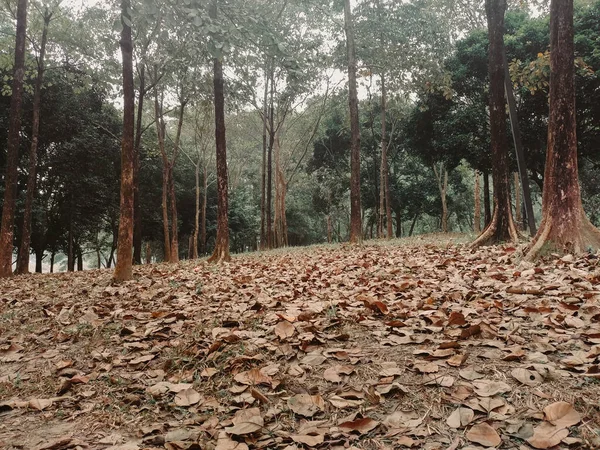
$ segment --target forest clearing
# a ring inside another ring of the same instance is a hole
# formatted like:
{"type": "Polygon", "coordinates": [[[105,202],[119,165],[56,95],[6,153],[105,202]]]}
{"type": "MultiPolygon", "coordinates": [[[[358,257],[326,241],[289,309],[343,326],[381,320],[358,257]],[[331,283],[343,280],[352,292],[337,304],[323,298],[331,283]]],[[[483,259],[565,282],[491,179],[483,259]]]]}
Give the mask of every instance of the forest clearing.
{"type": "Polygon", "coordinates": [[[135,267],[134,281],[114,285],[109,270],[13,277],[0,282],[0,447],[8,449],[229,449],[266,448],[397,449],[559,449],[600,447],[600,263],[597,257],[550,256],[536,264],[520,262],[521,248],[502,246],[469,250],[464,236],[438,235],[386,242],[368,242],[361,246],[329,245],[236,256],[231,263],[217,266],[197,261],[135,267]]]}

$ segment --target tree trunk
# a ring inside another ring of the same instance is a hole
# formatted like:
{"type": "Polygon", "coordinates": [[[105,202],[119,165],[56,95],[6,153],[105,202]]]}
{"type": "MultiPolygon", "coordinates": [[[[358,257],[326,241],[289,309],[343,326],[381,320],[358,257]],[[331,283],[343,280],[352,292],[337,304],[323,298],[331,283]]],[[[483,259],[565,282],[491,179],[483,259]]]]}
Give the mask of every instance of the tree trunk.
{"type": "Polygon", "coordinates": [[[190,251],[190,256],[193,260],[198,258],[198,249],[199,227],[200,203],[200,165],[196,163],[195,170],[195,201],[194,230],[193,234],[191,238],[190,251]]]}
{"type": "Polygon", "coordinates": [[[170,262],[175,263],[179,261],[178,227],[178,221],[176,197],[175,186],[174,169],[178,155],[185,109],[187,103],[182,92],[180,102],[180,111],[178,121],[176,136],[173,149],[172,159],[169,165],[169,190],[171,214],[171,253],[170,262]]]}
{"type": "Polygon", "coordinates": [[[408,236],[411,237],[412,235],[416,224],[419,216],[421,214],[417,213],[414,217],[410,227],[408,236]]]}
{"type": "Polygon", "coordinates": [[[396,230],[395,237],[397,238],[401,238],[402,236],[402,217],[401,210],[397,209],[395,213],[396,223],[396,230]]]}
{"type": "Polygon", "coordinates": [[[41,93],[45,68],[45,55],[49,25],[52,15],[46,7],[44,14],[44,22],[38,62],[38,68],[34,91],[31,144],[29,152],[29,169],[27,183],[26,199],[24,213],[22,229],[21,242],[17,259],[16,273],[22,274],[29,273],[30,244],[31,240],[31,229],[32,211],[36,188],[37,164],[37,153],[39,132],[41,93]]]}
{"type": "Polygon", "coordinates": [[[515,172],[514,175],[514,181],[515,203],[515,220],[517,227],[520,227],[522,222],[522,217],[521,210],[522,212],[521,197],[521,193],[519,177],[519,173],[515,172]]]}
{"type": "Polygon", "coordinates": [[[480,172],[476,170],[474,175],[475,179],[474,194],[474,225],[473,229],[475,233],[481,233],[481,201],[480,197],[481,193],[480,178],[480,172]]]}
{"type": "Polygon", "coordinates": [[[273,148],[275,139],[274,118],[274,75],[273,64],[272,62],[270,72],[270,95],[269,118],[269,143],[267,153],[267,183],[266,206],[266,234],[267,250],[273,247],[272,211],[272,168],[273,148]]]}
{"type": "Polygon", "coordinates": [[[21,109],[23,90],[23,82],[25,67],[26,30],[27,22],[27,0],[18,0],[17,11],[15,54],[13,74],[13,81],[11,98],[6,163],[5,187],[0,230],[0,277],[8,277],[12,275],[13,240],[13,231],[17,187],[20,133],[21,129],[21,109]]]}
{"type": "Polygon", "coordinates": [[[142,250],[142,213],[139,190],[140,168],[140,158],[142,131],[143,107],[146,90],[145,81],[145,65],[142,61],[139,76],[140,85],[139,88],[137,114],[134,150],[134,176],[133,180],[134,186],[134,224],[133,247],[133,260],[134,264],[141,264],[142,260],[141,256],[142,250]]]}
{"type": "Polygon", "coordinates": [[[133,48],[131,27],[127,24],[131,23],[129,12],[131,8],[130,0],[121,0],[121,19],[123,27],[120,44],[123,64],[123,95],[124,101],[122,146],[121,151],[121,173],[120,206],[117,257],[114,275],[114,280],[118,282],[129,280],[132,278],[134,209],[134,141],[135,99],[133,75],[133,60],[132,56],[133,48]]]}
{"type": "Polygon", "coordinates": [[[275,194],[274,213],[273,248],[279,248],[285,246],[286,237],[284,235],[285,205],[285,183],[281,166],[280,156],[281,150],[280,145],[279,134],[276,133],[274,141],[275,177],[275,194]]]}
{"type": "MultiPolygon", "coordinates": [[[[171,242],[169,224],[168,199],[169,189],[169,163],[165,147],[165,126],[162,117],[162,108],[158,98],[158,90],[155,84],[154,89],[154,99],[155,123],[157,130],[157,137],[163,166],[162,171],[162,190],[161,205],[163,226],[164,252],[163,260],[169,263],[171,255],[171,242]]],[[[155,83],[157,78],[157,70],[155,65],[154,73],[155,83]]]]}
{"type": "Polygon", "coordinates": [[[578,176],[574,75],[573,1],[574,0],[551,0],[550,12],[550,100],[547,153],[546,159],[542,205],[543,216],[540,227],[526,256],[530,261],[546,250],[579,254],[589,251],[597,251],[600,247],[600,231],[594,227],[586,216],[582,206],[578,176]]]}
{"type": "Polygon", "coordinates": [[[267,247],[266,222],[266,179],[267,137],[268,105],[269,83],[269,78],[268,69],[265,67],[265,84],[263,102],[263,112],[262,116],[263,124],[263,140],[262,155],[261,178],[261,219],[260,242],[260,249],[263,250],[267,247]]]}
{"type": "Polygon", "coordinates": [[[202,255],[206,254],[206,224],[207,202],[207,195],[208,183],[207,178],[208,174],[208,170],[205,162],[204,166],[203,181],[203,193],[201,219],[201,232],[200,236],[201,244],[200,242],[202,255]]]}
{"type": "Polygon", "coordinates": [[[358,243],[362,241],[361,206],[360,189],[360,129],[358,107],[357,82],[356,77],[356,57],[352,14],[351,9],[350,0],[344,0],[344,19],[347,49],[348,69],[349,93],[350,126],[351,130],[351,164],[350,199],[351,209],[350,232],[350,242],[354,243],[358,243]]]}
{"type": "Polygon", "coordinates": [[[72,204],[71,206],[71,210],[69,214],[69,219],[68,242],[67,266],[67,271],[74,271],[75,264],[74,257],[74,242],[73,229],[72,204]]]}
{"type": "Polygon", "coordinates": [[[54,271],[54,267],[55,253],[56,255],[55,251],[53,251],[51,252],[50,263],[50,273],[53,273],[54,271]]]}
{"type": "Polygon", "coordinates": [[[448,219],[447,196],[448,176],[448,172],[443,161],[440,165],[439,172],[435,164],[433,166],[434,173],[438,184],[442,206],[441,225],[441,229],[443,233],[448,233],[448,219]]]}
{"type": "Polygon", "coordinates": [[[35,265],[35,272],[38,273],[42,273],[43,267],[43,263],[44,251],[42,250],[36,250],[35,253],[36,258],[35,265]]]}
{"type": "Polygon", "coordinates": [[[81,248],[78,245],[76,254],[77,258],[77,270],[79,271],[83,271],[83,256],[81,248]]]}
{"type": "Polygon", "coordinates": [[[508,149],[506,134],[505,77],[503,56],[504,52],[504,16],[506,8],[506,0],[486,0],[486,8],[488,24],[489,45],[490,113],[490,121],[492,168],[494,195],[494,207],[491,222],[479,237],[473,242],[472,246],[489,245],[507,241],[518,241],[518,233],[512,215],[510,197],[508,149]]]}
{"type": "Polygon", "coordinates": [[[490,195],[491,197],[489,182],[489,175],[487,171],[483,171],[483,182],[484,204],[484,229],[488,226],[491,221],[491,208],[490,195]]]}
{"type": "MultiPolygon", "coordinates": [[[[386,124],[386,100],[385,77],[383,73],[381,75],[381,152],[380,177],[379,204],[378,231],[378,238],[383,238],[383,224],[386,213],[386,206],[389,202],[386,196],[386,189],[387,173],[388,169],[387,164],[387,147],[386,124]]],[[[387,235],[389,239],[391,236],[388,229],[387,235]]]]}
{"type": "Polygon", "coordinates": [[[145,254],[145,260],[146,264],[150,264],[152,263],[152,259],[151,246],[149,242],[146,243],[145,254]]]}
{"type": "MultiPolygon", "coordinates": [[[[230,260],[229,247],[228,204],[228,180],[226,147],[224,84],[222,63],[221,59],[214,57],[214,88],[215,122],[216,158],[217,180],[217,233],[214,250],[212,255],[208,261],[218,263],[230,260]]],[[[211,10],[211,17],[216,19],[217,9],[217,0],[214,0],[211,10]]]]}
{"type": "Polygon", "coordinates": [[[333,228],[331,214],[329,213],[326,218],[327,224],[327,239],[328,243],[332,243],[332,234],[333,228]]]}

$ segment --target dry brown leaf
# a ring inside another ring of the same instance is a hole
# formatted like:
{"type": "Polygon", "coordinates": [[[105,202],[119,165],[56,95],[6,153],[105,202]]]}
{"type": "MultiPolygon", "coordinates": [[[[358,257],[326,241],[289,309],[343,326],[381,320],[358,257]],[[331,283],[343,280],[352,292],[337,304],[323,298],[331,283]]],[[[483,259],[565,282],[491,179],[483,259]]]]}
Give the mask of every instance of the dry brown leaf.
{"type": "Polygon", "coordinates": [[[262,429],[264,425],[264,420],[260,413],[259,408],[249,408],[251,409],[241,410],[237,412],[233,420],[233,426],[225,428],[225,431],[230,434],[237,435],[244,435],[253,433],[262,429]]]}
{"type": "Polygon", "coordinates": [[[295,413],[305,417],[311,417],[320,411],[324,411],[325,407],[324,400],[320,395],[299,394],[288,399],[287,403],[289,408],[295,413]]]}
{"type": "Polygon", "coordinates": [[[275,334],[281,339],[286,339],[291,337],[295,334],[296,330],[293,324],[286,320],[283,320],[276,325],[274,329],[275,334]]]}
{"type": "Polygon", "coordinates": [[[319,445],[324,442],[324,435],[318,434],[305,434],[301,435],[297,434],[294,434],[290,436],[294,442],[304,444],[310,447],[314,447],[319,445]]]}
{"type": "Polygon", "coordinates": [[[349,375],[353,373],[355,369],[351,366],[343,365],[336,365],[329,368],[324,372],[323,377],[325,380],[338,383],[343,381],[341,375],[349,375]]]}
{"type": "Polygon", "coordinates": [[[511,371],[512,376],[523,384],[533,387],[538,385],[542,383],[543,381],[542,377],[537,372],[528,370],[523,368],[517,368],[511,371]]]}
{"type": "Polygon", "coordinates": [[[193,405],[199,402],[203,398],[198,392],[193,389],[189,388],[181,391],[176,394],[174,401],[177,406],[185,407],[193,405]]]}
{"type": "Polygon", "coordinates": [[[432,362],[430,363],[417,363],[413,365],[413,368],[421,373],[427,373],[425,374],[435,373],[439,371],[439,366],[436,362],[432,362]]]}
{"type": "Polygon", "coordinates": [[[492,427],[486,423],[482,423],[474,426],[467,432],[466,436],[469,441],[478,443],[487,447],[497,447],[502,441],[496,430],[492,427]]]}
{"type": "Polygon", "coordinates": [[[227,434],[227,432],[220,432],[218,437],[216,446],[214,450],[248,450],[249,447],[244,443],[237,442],[231,439],[227,434]]]}
{"type": "Polygon", "coordinates": [[[449,426],[456,429],[464,427],[474,420],[474,411],[468,408],[459,407],[453,411],[446,421],[449,426]]]}
{"type": "Polygon", "coordinates": [[[39,411],[41,411],[53,405],[53,400],[51,399],[31,399],[28,404],[30,408],[35,409],[39,411]]]}
{"type": "Polygon", "coordinates": [[[534,434],[527,441],[532,447],[539,449],[547,449],[557,445],[569,435],[569,430],[565,428],[559,428],[548,422],[542,422],[539,426],[534,429],[534,434]]]}
{"type": "Polygon", "coordinates": [[[485,397],[489,397],[493,396],[497,394],[509,392],[511,391],[511,387],[507,384],[501,381],[483,380],[474,380],[473,384],[475,388],[475,393],[480,396],[485,397]]]}
{"type": "Polygon", "coordinates": [[[571,404],[561,401],[549,405],[544,408],[545,419],[558,428],[568,428],[580,422],[581,418],[580,414],[575,410],[571,404]]]}
{"type": "Polygon", "coordinates": [[[234,378],[235,381],[241,384],[248,385],[267,385],[271,386],[273,381],[271,377],[262,372],[262,370],[257,368],[253,368],[253,369],[237,374],[234,378]]]}
{"type": "Polygon", "coordinates": [[[348,432],[353,431],[357,431],[361,434],[365,434],[369,432],[378,426],[379,422],[369,418],[363,418],[352,421],[344,422],[339,425],[340,430],[348,432]]]}

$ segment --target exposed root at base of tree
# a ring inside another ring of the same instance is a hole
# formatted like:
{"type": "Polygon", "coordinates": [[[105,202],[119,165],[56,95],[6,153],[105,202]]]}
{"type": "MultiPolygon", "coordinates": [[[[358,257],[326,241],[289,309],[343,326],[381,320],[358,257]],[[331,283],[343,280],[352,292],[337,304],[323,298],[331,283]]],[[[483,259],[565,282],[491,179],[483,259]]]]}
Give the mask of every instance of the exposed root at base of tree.
{"type": "Polygon", "coordinates": [[[513,220],[511,215],[509,215],[507,227],[509,229],[503,229],[499,219],[499,211],[496,207],[491,221],[481,234],[470,246],[472,248],[476,248],[482,246],[493,245],[506,241],[519,242],[519,233],[513,220]]]}
{"type": "Polygon", "coordinates": [[[582,216],[579,227],[568,229],[559,230],[554,221],[550,220],[544,220],[540,229],[534,238],[524,258],[527,261],[532,261],[548,252],[579,255],[588,252],[595,252],[600,250],[600,230],[594,226],[582,211],[582,216]]]}
{"type": "Polygon", "coordinates": [[[219,264],[224,262],[228,262],[232,259],[231,258],[228,248],[220,249],[222,248],[216,247],[212,255],[208,258],[207,262],[210,263],[219,264]]]}

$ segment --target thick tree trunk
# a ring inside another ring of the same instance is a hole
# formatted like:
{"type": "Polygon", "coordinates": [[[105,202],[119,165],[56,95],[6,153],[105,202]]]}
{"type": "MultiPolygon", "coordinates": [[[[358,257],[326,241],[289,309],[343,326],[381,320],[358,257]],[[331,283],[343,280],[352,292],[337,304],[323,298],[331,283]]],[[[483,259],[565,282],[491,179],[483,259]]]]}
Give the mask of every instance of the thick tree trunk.
{"type": "Polygon", "coordinates": [[[175,141],[172,155],[172,159],[169,164],[169,190],[171,214],[171,245],[170,243],[171,253],[170,262],[175,263],[179,261],[178,225],[177,205],[176,200],[175,184],[174,169],[178,155],[184,117],[185,108],[187,103],[182,92],[180,102],[180,110],[175,141]]]}
{"type": "MultiPolygon", "coordinates": [[[[380,174],[379,205],[378,228],[378,238],[384,238],[383,225],[384,219],[386,215],[386,206],[389,202],[386,196],[386,183],[388,167],[387,166],[387,146],[386,123],[386,98],[385,77],[383,73],[381,75],[381,153],[380,174]]],[[[388,229],[387,237],[391,237],[388,229]]]]}
{"type": "Polygon", "coordinates": [[[279,248],[287,245],[286,227],[285,220],[285,205],[286,185],[281,165],[281,149],[280,145],[279,134],[276,133],[274,141],[275,176],[275,205],[274,218],[274,248],[279,248]]]}
{"type": "Polygon", "coordinates": [[[352,14],[350,0],[344,0],[344,19],[347,49],[348,69],[349,93],[350,124],[351,130],[351,158],[350,203],[351,209],[350,232],[350,242],[355,243],[361,242],[362,238],[361,209],[360,186],[360,129],[358,107],[357,82],[356,77],[356,57],[353,24],[352,14]]]}
{"type": "Polygon", "coordinates": [[[578,176],[574,75],[573,1],[574,0],[552,0],[550,10],[550,106],[547,148],[542,205],[543,216],[540,227],[525,258],[531,260],[547,250],[579,254],[600,249],[600,231],[594,227],[586,216],[582,206],[578,176]]]}
{"type": "Polygon", "coordinates": [[[35,265],[35,272],[38,273],[42,273],[43,267],[43,260],[44,254],[43,250],[36,250],[35,253],[36,258],[35,265]]]}
{"type": "Polygon", "coordinates": [[[29,169],[27,183],[26,199],[24,213],[21,237],[21,242],[17,259],[16,273],[22,274],[29,273],[30,244],[31,240],[31,230],[32,212],[36,188],[37,168],[37,153],[39,133],[41,93],[45,68],[45,55],[49,24],[53,14],[46,9],[44,13],[44,22],[38,62],[38,68],[34,91],[32,128],[31,143],[29,153],[29,169]]]}
{"type": "Polygon", "coordinates": [[[260,242],[260,249],[264,250],[267,246],[266,219],[266,168],[267,160],[266,162],[267,155],[268,107],[269,81],[269,73],[267,68],[265,68],[265,83],[263,101],[263,108],[262,119],[263,123],[262,148],[261,184],[261,219],[260,242]]]}
{"type": "MultiPolygon", "coordinates": [[[[218,58],[214,58],[214,88],[215,122],[216,158],[217,180],[217,233],[214,251],[208,261],[218,263],[230,260],[229,247],[228,204],[228,180],[226,148],[224,84],[222,61],[218,58]]],[[[217,10],[217,0],[215,0],[211,9],[211,17],[216,18],[217,10]]]]}
{"type": "Polygon", "coordinates": [[[491,213],[491,205],[490,198],[491,194],[490,192],[489,177],[489,173],[485,170],[482,175],[483,175],[483,183],[484,205],[484,229],[488,226],[491,221],[492,214],[491,213]]]}
{"type": "Polygon", "coordinates": [[[472,246],[489,245],[507,241],[518,241],[518,233],[512,215],[510,197],[508,149],[506,134],[505,76],[503,57],[504,51],[504,16],[506,8],[506,0],[486,0],[486,8],[488,23],[489,46],[490,116],[491,150],[492,158],[494,197],[494,208],[491,222],[479,237],[473,242],[472,246]]]}
{"type": "Polygon", "coordinates": [[[13,72],[13,80],[11,100],[6,162],[5,187],[0,230],[0,277],[8,277],[12,275],[13,240],[13,230],[17,189],[20,133],[21,129],[21,109],[23,90],[23,81],[25,69],[25,57],[27,14],[27,0],[18,0],[17,11],[15,54],[15,60],[13,72]]]}
{"type": "Polygon", "coordinates": [[[142,213],[139,189],[140,169],[140,158],[142,131],[143,107],[146,90],[145,79],[145,65],[142,61],[139,76],[140,83],[139,88],[135,138],[134,151],[134,222],[133,249],[133,260],[134,264],[142,264],[142,213]]]}
{"type": "Polygon", "coordinates": [[[54,251],[51,252],[50,261],[50,273],[53,273],[54,271],[54,264],[56,252],[54,251]]]}
{"type": "Polygon", "coordinates": [[[123,97],[124,101],[122,145],[121,152],[121,173],[120,206],[117,257],[114,274],[114,280],[118,282],[132,279],[134,208],[134,143],[135,99],[133,75],[133,48],[131,27],[128,25],[131,21],[129,14],[131,7],[130,0],[122,0],[121,5],[122,23],[123,27],[120,44],[123,64],[123,97]]]}
{"type": "Polygon", "coordinates": [[[434,172],[438,185],[442,206],[441,225],[441,229],[443,233],[448,233],[448,217],[447,196],[448,176],[448,172],[444,164],[445,163],[441,162],[439,171],[434,163],[433,168],[434,172]]]}
{"type": "Polygon", "coordinates": [[[401,238],[402,234],[402,214],[400,209],[395,210],[396,228],[395,238],[401,238]]]}
{"type": "Polygon", "coordinates": [[[76,253],[77,265],[77,270],[79,271],[83,271],[83,256],[81,248],[78,245],[76,253]]]}
{"type": "Polygon", "coordinates": [[[515,204],[515,220],[517,227],[520,227],[522,222],[522,214],[521,195],[520,182],[519,173],[515,172],[513,177],[514,179],[515,204]]]}
{"type": "Polygon", "coordinates": [[[152,257],[151,246],[149,242],[146,243],[145,254],[145,263],[147,264],[151,264],[152,262],[152,257]]]}
{"type": "Polygon", "coordinates": [[[481,232],[481,204],[480,195],[481,197],[480,175],[479,171],[475,170],[475,174],[474,175],[475,179],[474,194],[474,225],[473,230],[476,234],[481,232]]]}

